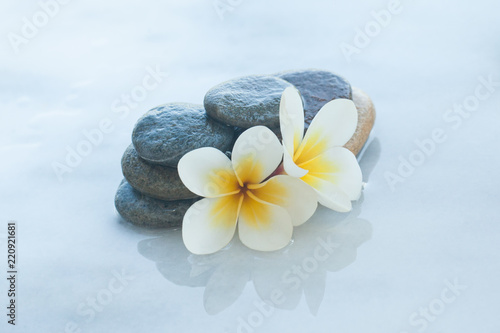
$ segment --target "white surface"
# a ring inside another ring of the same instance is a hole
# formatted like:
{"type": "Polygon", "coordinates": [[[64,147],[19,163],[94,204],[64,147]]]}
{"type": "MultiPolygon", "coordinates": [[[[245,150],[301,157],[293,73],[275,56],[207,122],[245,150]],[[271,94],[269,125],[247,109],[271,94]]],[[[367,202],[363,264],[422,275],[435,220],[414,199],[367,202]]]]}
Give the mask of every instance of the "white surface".
{"type": "MultiPolygon", "coordinates": [[[[6,324],[7,281],[0,282],[1,332],[63,332],[70,321],[86,332],[237,332],[240,319],[262,320],[257,327],[239,331],[270,332],[469,332],[500,333],[499,313],[500,237],[498,139],[500,87],[454,129],[443,117],[448,109],[474,94],[480,76],[500,78],[499,9],[498,1],[402,1],[403,11],[348,63],[340,49],[341,42],[352,43],[357,28],[371,21],[370,11],[387,8],[388,1],[243,1],[221,21],[210,1],[72,1],[15,54],[7,38],[9,32],[20,33],[23,16],[30,17],[40,9],[36,2],[2,2],[0,10],[1,51],[0,100],[0,185],[0,233],[5,237],[7,220],[17,220],[19,265],[17,326],[6,324]],[[205,92],[215,84],[237,76],[309,67],[336,71],[370,94],[377,107],[377,119],[370,145],[361,160],[366,185],[362,202],[349,216],[320,210],[313,220],[295,231],[295,244],[276,254],[256,254],[234,244],[230,249],[208,257],[190,256],[183,247],[178,230],[157,233],[130,227],[119,220],[112,201],[121,177],[120,162],[136,119],[150,108],[169,101],[202,102],[205,92]],[[434,128],[443,129],[448,139],[392,192],[383,175],[397,170],[400,156],[407,158],[417,147],[413,141],[430,138],[434,128]],[[50,165],[55,161],[64,162],[67,146],[74,149],[85,137],[81,131],[95,128],[104,117],[113,120],[114,128],[81,163],[59,181],[50,165]],[[169,76],[124,118],[113,112],[113,102],[142,83],[148,66],[169,72],[169,76]],[[331,255],[298,284],[281,280],[295,265],[312,264],[319,237],[331,237],[337,247],[331,255]],[[135,277],[92,318],[84,304],[90,298],[104,295],[116,271],[135,277]],[[255,303],[274,289],[282,290],[285,302],[267,316],[258,315],[255,303]],[[443,312],[429,320],[427,328],[408,322],[413,313],[430,305],[443,312]],[[446,280],[468,286],[451,302],[446,280]],[[442,292],[449,302],[440,310],[442,292]]],[[[0,253],[2,270],[7,260],[3,237],[0,253]]]]}

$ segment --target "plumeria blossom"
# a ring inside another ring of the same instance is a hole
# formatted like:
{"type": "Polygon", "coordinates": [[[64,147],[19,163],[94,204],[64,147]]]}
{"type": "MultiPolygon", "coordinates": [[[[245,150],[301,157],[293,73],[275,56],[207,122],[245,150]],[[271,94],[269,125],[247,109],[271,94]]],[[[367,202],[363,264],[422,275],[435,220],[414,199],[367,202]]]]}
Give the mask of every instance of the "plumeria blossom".
{"type": "Polygon", "coordinates": [[[283,91],[280,107],[280,127],[283,139],[284,154],[283,165],[285,172],[289,175],[299,178],[316,190],[319,203],[335,211],[344,212],[350,211],[352,207],[351,201],[356,200],[360,197],[362,185],[362,174],[355,155],[343,146],[350,140],[357,127],[357,110],[353,102],[347,99],[336,99],[325,104],[313,119],[305,135],[304,134],[304,111],[300,94],[295,88],[291,87],[283,91]]]}
{"type": "Polygon", "coordinates": [[[317,207],[317,200],[315,191],[298,179],[287,175],[279,175],[267,179],[277,168],[282,161],[283,149],[274,133],[266,127],[256,126],[242,133],[234,145],[231,160],[219,150],[209,147],[197,149],[188,153],[179,161],[178,169],[181,180],[190,191],[205,198],[193,204],[186,213],[183,220],[182,236],[187,249],[195,254],[208,254],[220,250],[230,242],[237,228],[241,242],[250,248],[261,251],[273,251],[284,247],[290,242],[294,226],[302,224],[312,216],[317,207]]]}

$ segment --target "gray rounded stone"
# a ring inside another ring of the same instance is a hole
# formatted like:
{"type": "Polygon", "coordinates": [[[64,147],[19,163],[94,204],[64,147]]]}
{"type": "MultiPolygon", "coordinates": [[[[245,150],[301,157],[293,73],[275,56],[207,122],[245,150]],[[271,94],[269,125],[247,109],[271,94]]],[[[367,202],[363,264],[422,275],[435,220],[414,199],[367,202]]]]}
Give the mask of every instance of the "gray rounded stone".
{"type": "Polygon", "coordinates": [[[136,190],[124,179],[118,189],[115,198],[115,206],[119,214],[127,221],[135,225],[149,227],[176,227],[181,226],[184,215],[188,209],[197,199],[170,201],[165,201],[149,197],[136,190]]]}
{"type": "Polygon", "coordinates": [[[284,90],[292,85],[286,81],[274,76],[246,76],[222,83],[210,89],[205,96],[204,100],[204,104],[207,114],[213,118],[219,121],[229,125],[246,128],[258,125],[262,125],[270,127],[279,127],[279,106],[282,94],[284,90]]]}
{"type": "Polygon", "coordinates": [[[304,105],[305,121],[305,127],[307,128],[318,111],[327,103],[332,100],[341,98],[352,99],[352,91],[350,83],[342,77],[331,72],[322,70],[309,69],[303,70],[289,71],[276,74],[276,76],[294,85],[301,93],[304,105]]]}
{"type": "Polygon", "coordinates": [[[178,174],[177,168],[169,167],[150,163],[139,157],[132,144],[126,150],[121,161],[123,175],[131,186],[142,193],[155,198],[165,200],[178,200],[195,198],[198,196],[187,189],[182,182],[178,174]]]}
{"type": "Polygon", "coordinates": [[[229,149],[234,135],[233,128],[217,122],[207,116],[203,107],[199,105],[180,103],[172,103],[159,106],[150,110],[137,121],[132,136],[132,142],[139,156],[147,161],[167,166],[176,167],[181,157],[188,152],[201,147],[213,147],[223,151],[229,149]]]}

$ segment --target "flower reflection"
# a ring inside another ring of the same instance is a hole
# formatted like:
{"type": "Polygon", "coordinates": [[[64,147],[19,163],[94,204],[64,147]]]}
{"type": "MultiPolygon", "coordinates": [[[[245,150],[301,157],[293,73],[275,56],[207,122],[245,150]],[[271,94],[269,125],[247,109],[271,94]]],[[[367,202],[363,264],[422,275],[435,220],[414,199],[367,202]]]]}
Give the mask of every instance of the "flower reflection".
{"type": "Polygon", "coordinates": [[[293,309],[298,305],[303,293],[311,312],[316,314],[324,296],[327,272],[339,271],[353,262],[356,258],[357,248],[371,237],[371,226],[369,222],[359,217],[362,199],[353,205],[353,211],[348,214],[336,213],[321,207],[306,225],[298,227],[294,233],[294,241],[284,249],[269,253],[255,251],[247,248],[235,237],[228,247],[214,254],[200,256],[191,254],[183,244],[180,230],[172,230],[161,237],[141,241],[138,245],[139,252],[145,257],[155,262],[160,273],[168,280],[178,285],[194,287],[205,287],[204,296],[204,305],[208,314],[216,314],[227,308],[237,300],[248,282],[252,281],[259,297],[268,302],[273,299],[273,293],[281,294],[279,302],[271,302],[273,306],[283,309],[293,309]]]}

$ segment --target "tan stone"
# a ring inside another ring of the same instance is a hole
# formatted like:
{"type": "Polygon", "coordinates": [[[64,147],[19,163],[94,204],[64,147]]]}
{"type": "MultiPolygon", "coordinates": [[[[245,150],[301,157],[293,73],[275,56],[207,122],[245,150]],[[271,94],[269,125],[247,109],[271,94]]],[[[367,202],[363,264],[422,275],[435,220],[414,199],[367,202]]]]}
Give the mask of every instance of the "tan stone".
{"type": "Polygon", "coordinates": [[[356,155],[359,153],[366,142],[373,127],[375,121],[376,115],[374,104],[368,95],[360,89],[352,86],[352,99],[356,106],[358,111],[358,122],[356,130],[352,137],[344,146],[356,155]]]}

